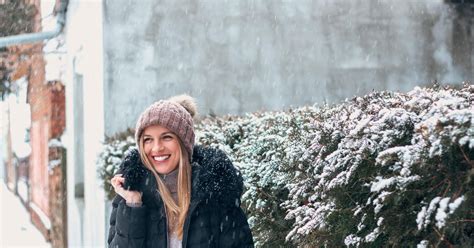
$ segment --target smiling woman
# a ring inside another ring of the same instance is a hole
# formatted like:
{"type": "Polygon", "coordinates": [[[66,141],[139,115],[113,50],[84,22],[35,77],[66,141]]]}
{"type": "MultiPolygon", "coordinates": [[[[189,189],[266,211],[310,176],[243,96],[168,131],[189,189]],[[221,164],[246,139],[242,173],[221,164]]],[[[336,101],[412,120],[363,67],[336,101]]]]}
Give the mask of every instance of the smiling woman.
{"type": "Polygon", "coordinates": [[[222,151],[198,146],[194,146],[194,128],[193,118],[196,113],[195,100],[186,94],[154,103],[141,114],[137,122],[135,133],[135,140],[139,149],[130,151],[123,161],[119,172],[112,178],[111,183],[117,195],[113,201],[113,208],[111,217],[108,243],[111,247],[253,247],[253,240],[246,216],[240,207],[240,199],[243,188],[243,184],[241,175],[222,151]]]}
{"type": "Polygon", "coordinates": [[[177,168],[180,158],[181,151],[180,149],[179,138],[168,129],[162,126],[158,125],[154,125],[145,129],[143,135],[143,151],[148,163],[152,164],[155,171],[162,175],[166,175],[173,171],[177,168]]]}

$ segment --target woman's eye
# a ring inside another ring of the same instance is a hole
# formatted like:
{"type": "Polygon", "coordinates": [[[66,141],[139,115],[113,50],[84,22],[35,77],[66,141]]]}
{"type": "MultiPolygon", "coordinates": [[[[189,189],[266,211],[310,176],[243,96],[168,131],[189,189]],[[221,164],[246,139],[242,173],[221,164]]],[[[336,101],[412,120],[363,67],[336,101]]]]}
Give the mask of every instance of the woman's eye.
{"type": "Polygon", "coordinates": [[[144,138],[144,143],[147,143],[151,141],[151,139],[149,138],[144,138]]]}
{"type": "Polygon", "coordinates": [[[168,140],[174,139],[173,138],[173,137],[169,135],[167,135],[163,137],[163,139],[168,140]]]}

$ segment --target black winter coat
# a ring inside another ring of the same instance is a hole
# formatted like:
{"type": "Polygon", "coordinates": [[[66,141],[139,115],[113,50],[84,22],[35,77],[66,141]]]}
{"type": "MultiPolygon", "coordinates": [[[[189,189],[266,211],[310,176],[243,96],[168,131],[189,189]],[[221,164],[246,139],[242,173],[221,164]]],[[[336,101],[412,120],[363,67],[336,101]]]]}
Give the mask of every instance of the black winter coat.
{"type": "MultiPolygon", "coordinates": [[[[195,146],[192,159],[192,186],[191,201],[183,232],[182,247],[213,247],[217,248],[224,247],[253,247],[253,238],[246,217],[240,206],[240,199],[243,189],[242,177],[222,150],[195,146]]],[[[125,188],[143,192],[142,199],[143,203],[142,207],[131,207],[127,206],[124,199],[117,195],[112,202],[113,208],[110,220],[110,225],[108,241],[109,247],[154,247],[167,248],[167,225],[164,205],[158,192],[155,178],[141,163],[137,149],[128,154],[122,163],[120,171],[125,177],[125,188]]]]}

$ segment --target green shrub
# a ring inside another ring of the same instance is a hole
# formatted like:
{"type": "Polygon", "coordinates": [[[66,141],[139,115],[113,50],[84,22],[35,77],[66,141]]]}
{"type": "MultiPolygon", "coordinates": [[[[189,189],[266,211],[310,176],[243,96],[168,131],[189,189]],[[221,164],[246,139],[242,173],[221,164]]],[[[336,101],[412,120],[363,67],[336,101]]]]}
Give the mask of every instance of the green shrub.
{"type": "Polygon", "coordinates": [[[112,137],[107,137],[105,141],[104,147],[98,159],[98,173],[103,185],[108,200],[112,200],[115,195],[112,185],[111,186],[110,181],[119,169],[120,164],[122,160],[125,156],[126,152],[129,148],[135,147],[134,135],[134,131],[131,129],[127,129],[126,131],[115,135],[112,137]]]}
{"type": "MultiPolygon", "coordinates": [[[[239,117],[233,116],[206,118],[197,124],[197,143],[220,148],[226,152],[243,174],[245,189],[242,200],[258,247],[283,247],[289,246],[312,247],[379,247],[383,246],[422,247],[455,246],[474,247],[474,213],[471,209],[474,204],[473,186],[474,164],[474,86],[466,85],[461,89],[438,88],[416,89],[408,93],[377,92],[349,100],[337,105],[305,107],[286,111],[254,113],[239,117]]],[[[106,148],[106,154],[125,149],[121,142],[112,144],[115,148],[106,148]]],[[[115,155],[104,155],[102,161],[109,161],[109,157],[115,155]]]]}

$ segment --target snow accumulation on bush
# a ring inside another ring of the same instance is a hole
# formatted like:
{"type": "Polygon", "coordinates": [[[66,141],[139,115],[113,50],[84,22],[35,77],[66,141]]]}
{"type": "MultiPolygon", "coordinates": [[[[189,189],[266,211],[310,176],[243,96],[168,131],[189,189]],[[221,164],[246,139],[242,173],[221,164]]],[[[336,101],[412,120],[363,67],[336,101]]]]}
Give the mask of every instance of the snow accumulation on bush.
{"type": "Polygon", "coordinates": [[[106,192],[108,200],[111,200],[115,194],[112,187],[110,183],[111,178],[115,175],[119,168],[120,164],[126,153],[128,149],[136,147],[134,137],[133,138],[134,132],[130,129],[129,129],[123,133],[117,135],[106,139],[106,143],[98,159],[98,173],[103,182],[103,186],[106,192]]]}
{"type": "MultiPolygon", "coordinates": [[[[461,89],[439,88],[416,88],[408,93],[376,92],[349,100],[337,105],[310,106],[279,112],[266,112],[218,118],[206,118],[197,124],[197,143],[220,148],[226,152],[243,174],[246,190],[243,196],[243,206],[247,211],[257,247],[269,246],[336,247],[345,246],[354,247],[407,246],[427,247],[442,244],[449,245],[474,246],[473,178],[474,172],[474,85],[466,85],[461,89]]],[[[121,158],[125,147],[131,145],[132,140],[107,145],[101,157],[101,168],[107,168],[107,176],[115,170],[118,162],[110,157],[121,158]]]]}

